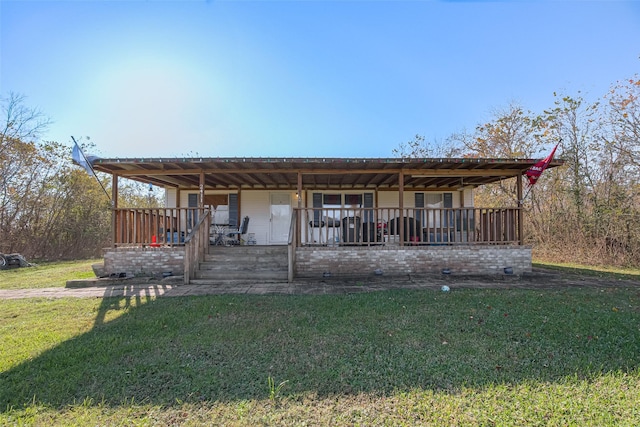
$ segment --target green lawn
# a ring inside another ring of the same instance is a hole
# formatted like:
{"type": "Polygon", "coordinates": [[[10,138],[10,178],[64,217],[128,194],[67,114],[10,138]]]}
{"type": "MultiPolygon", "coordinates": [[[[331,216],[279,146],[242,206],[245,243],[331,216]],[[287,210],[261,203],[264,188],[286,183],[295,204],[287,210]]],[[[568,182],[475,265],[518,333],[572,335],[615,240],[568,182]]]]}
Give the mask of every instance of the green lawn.
{"type": "Polygon", "coordinates": [[[101,259],[45,263],[35,265],[32,267],[20,268],[5,270],[0,270],[0,289],[21,289],[55,287],[64,287],[67,280],[91,278],[95,277],[91,265],[95,263],[102,263],[101,259]]]}
{"type": "Polygon", "coordinates": [[[538,425],[602,426],[607,425],[640,426],[640,287],[614,287],[531,290],[497,290],[455,289],[447,293],[436,291],[386,291],[355,295],[281,296],[237,295],[149,299],[41,299],[0,301],[0,424],[53,425],[538,425]]]}
{"type": "Polygon", "coordinates": [[[578,275],[588,277],[593,277],[606,279],[614,281],[619,280],[640,280],[640,268],[626,268],[614,267],[592,266],[587,266],[578,264],[558,263],[543,261],[538,261],[533,263],[534,268],[539,267],[556,271],[567,274],[578,275]]]}

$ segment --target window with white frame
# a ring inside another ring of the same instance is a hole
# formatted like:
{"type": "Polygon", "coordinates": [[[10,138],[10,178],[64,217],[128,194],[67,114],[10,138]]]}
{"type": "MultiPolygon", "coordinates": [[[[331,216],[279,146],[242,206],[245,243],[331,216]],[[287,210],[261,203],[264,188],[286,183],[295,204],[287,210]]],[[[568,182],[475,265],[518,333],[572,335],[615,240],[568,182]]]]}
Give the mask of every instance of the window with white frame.
{"type": "MultiPolygon", "coordinates": [[[[344,217],[357,216],[363,207],[373,208],[373,193],[348,193],[344,194],[340,193],[329,192],[325,193],[314,193],[312,199],[314,208],[323,208],[322,214],[323,216],[322,221],[330,225],[340,223],[344,217]]],[[[320,210],[314,213],[314,221],[319,222],[320,210]]]]}

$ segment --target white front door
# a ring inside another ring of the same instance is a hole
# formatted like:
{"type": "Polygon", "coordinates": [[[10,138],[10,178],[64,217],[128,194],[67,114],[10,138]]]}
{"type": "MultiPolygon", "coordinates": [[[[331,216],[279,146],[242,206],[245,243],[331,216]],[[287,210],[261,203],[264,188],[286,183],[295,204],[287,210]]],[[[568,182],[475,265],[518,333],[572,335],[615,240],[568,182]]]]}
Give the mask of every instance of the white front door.
{"type": "Polygon", "coordinates": [[[287,244],[291,218],[291,197],[289,193],[270,193],[270,244],[287,244]]]}

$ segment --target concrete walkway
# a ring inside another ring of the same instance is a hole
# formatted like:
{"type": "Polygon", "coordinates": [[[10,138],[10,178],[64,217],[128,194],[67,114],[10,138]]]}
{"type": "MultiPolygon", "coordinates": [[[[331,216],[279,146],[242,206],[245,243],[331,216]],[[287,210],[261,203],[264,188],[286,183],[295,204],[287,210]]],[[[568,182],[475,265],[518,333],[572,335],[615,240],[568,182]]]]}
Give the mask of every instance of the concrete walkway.
{"type": "Polygon", "coordinates": [[[74,284],[70,287],[0,290],[0,299],[41,298],[59,298],[72,297],[77,298],[132,297],[165,297],[230,294],[255,294],[259,295],[276,294],[296,294],[300,295],[339,294],[369,292],[391,289],[439,289],[444,282],[437,281],[429,282],[412,280],[400,278],[393,278],[385,281],[379,280],[356,281],[352,280],[304,281],[293,283],[231,283],[211,285],[189,285],[167,282],[161,280],[142,283],[137,283],[132,280],[113,280],[109,283],[103,280],[93,286],[86,283],[84,285],[74,284]]]}
{"type": "Polygon", "coordinates": [[[151,297],[164,297],[233,294],[255,294],[259,295],[276,294],[316,295],[323,294],[343,294],[380,291],[394,289],[423,289],[440,290],[443,285],[447,285],[452,291],[464,288],[512,288],[532,289],[574,287],[640,287],[640,280],[624,280],[602,279],[590,276],[568,275],[546,270],[537,269],[530,273],[520,276],[513,275],[479,276],[435,276],[407,277],[328,278],[320,280],[302,280],[291,283],[228,283],[212,285],[183,285],[181,277],[172,277],[162,280],[140,279],[92,279],[71,281],[64,287],[5,290],[0,289],[0,299],[45,298],[60,298],[151,297]]]}

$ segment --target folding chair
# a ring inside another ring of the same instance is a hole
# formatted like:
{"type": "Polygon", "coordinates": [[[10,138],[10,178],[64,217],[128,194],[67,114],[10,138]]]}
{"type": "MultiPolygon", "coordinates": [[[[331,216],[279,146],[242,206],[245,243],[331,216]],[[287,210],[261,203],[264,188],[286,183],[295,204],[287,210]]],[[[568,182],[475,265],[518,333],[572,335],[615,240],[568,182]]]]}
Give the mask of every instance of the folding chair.
{"type": "Polygon", "coordinates": [[[232,230],[225,235],[230,239],[225,240],[227,245],[241,245],[241,236],[246,234],[248,229],[249,217],[245,216],[243,219],[241,226],[236,230],[232,230]]]}

